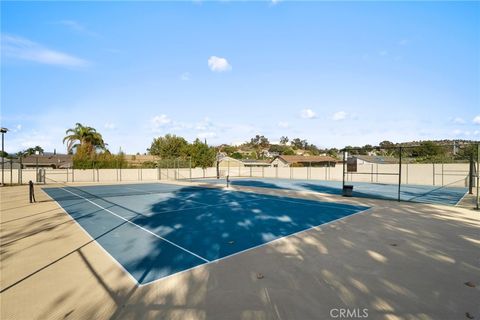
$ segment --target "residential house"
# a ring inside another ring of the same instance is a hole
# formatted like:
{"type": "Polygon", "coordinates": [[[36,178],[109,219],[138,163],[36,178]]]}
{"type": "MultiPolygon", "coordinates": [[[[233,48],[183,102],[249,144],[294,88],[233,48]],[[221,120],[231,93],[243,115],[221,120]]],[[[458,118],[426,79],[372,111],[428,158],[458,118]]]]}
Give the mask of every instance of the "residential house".
{"type": "Polygon", "coordinates": [[[276,157],[271,163],[271,166],[276,167],[310,167],[308,166],[315,167],[334,167],[338,161],[334,158],[329,156],[309,156],[287,155],[281,155],[276,157]]]}

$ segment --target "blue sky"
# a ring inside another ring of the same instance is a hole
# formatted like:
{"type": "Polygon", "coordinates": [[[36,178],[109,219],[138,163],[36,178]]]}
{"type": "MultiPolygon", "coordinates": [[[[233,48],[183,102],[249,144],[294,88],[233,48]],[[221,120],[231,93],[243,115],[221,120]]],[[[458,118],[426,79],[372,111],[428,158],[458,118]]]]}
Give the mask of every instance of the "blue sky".
{"type": "Polygon", "coordinates": [[[6,150],[12,152],[39,144],[48,150],[66,151],[62,141],[65,131],[77,122],[92,126],[102,133],[111,151],[144,152],[154,137],[171,133],[193,140],[198,136],[212,144],[244,142],[257,133],[277,142],[282,135],[303,138],[322,147],[342,147],[346,145],[378,144],[381,140],[400,141],[434,139],[480,139],[480,4],[476,2],[249,2],[193,2],[176,3],[146,2],[75,2],[2,2],[1,125],[11,130],[6,137],[6,150]]]}

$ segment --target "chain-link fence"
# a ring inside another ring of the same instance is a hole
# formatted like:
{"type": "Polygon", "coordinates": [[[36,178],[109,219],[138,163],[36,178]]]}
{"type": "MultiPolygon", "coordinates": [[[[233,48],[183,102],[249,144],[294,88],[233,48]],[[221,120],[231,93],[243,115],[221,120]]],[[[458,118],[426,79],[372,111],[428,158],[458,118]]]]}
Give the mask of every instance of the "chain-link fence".
{"type": "Polygon", "coordinates": [[[438,197],[446,194],[450,191],[459,191],[463,188],[467,188],[469,193],[473,194],[478,187],[477,179],[478,157],[478,144],[444,145],[428,143],[417,146],[400,146],[377,148],[372,148],[368,150],[357,148],[348,148],[343,150],[343,171],[342,178],[344,190],[357,186],[362,190],[376,190],[375,194],[381,196],[384,189],[386,198],[393,198],[393,189],[396,189],[396,200],[401,201],[406,194],[416,192],[425,197],[438,197]],[[422,187],[425,192],[421,192],[422,187]]]}

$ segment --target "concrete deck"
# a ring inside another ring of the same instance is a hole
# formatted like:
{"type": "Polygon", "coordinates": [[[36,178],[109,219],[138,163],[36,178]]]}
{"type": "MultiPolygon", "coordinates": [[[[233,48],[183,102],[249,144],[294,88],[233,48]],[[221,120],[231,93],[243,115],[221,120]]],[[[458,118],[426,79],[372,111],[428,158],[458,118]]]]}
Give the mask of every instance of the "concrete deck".
{"type": "Polygon", "coordinates": [[[349,199],[336,196],[272,190],[254,191],[371,206],[370,210],[284,239],[230,258],[142,286],[136,286],[131,279],[59,206],[37,188],[37,204],[28,204],[27,186],[1,187],[1,267],[0,319],[328,319],[341,319],[334,309],[349,308],[351,312],[367,309],[368,316],[361,319],[468,319],[466,313],[480,320],[480,212],[465,208],[364,199],[349,199]],[[465,285],[469,280],[475,287],[465,285]],[[258,280],[257,273],[265,275],[258,280]]]}

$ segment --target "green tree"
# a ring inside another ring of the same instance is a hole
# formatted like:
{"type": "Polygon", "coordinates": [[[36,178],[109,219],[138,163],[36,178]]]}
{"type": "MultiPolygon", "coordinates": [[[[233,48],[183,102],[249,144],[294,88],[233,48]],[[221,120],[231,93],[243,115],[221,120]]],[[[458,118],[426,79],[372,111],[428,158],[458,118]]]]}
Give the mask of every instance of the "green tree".
{"type": "Polygon", "coordinates": [[[63,140],[63,143],[67,142],[67,152],[71,153],[80,146],[84,147],[84,152],[88,152],[90,154],[94,153],[98,149],[105,150],[106,145],[101,134],[97,132],[93,127],[84,126],[80,123],[76,123],[75,127],[70,129],[66,130],[66,135],[63,140]]]}
{"type": "Polygon", "coordinates": [[[280,139],[280,144],[285,145],[289,142],[289,138],[286,136],[282,136],[280,139]]]}
{"type": "Polygon", "coordinates": [[[294,138],[296,139],[291,140],[291,145],[292,145],[294,149],[305,149],[308,145],[308,144],[307,140],[302,139],[298,138],[294,138]]]}
{"type": "Polygon", "coordinates": [[[269,147],[269,141],[265,136],[261,135],[256,135],[255,137],[250,140],[249,144],[256,152],[256,157],[261,154],[261,150],[269,147]]]}
{"type": "Polygon", "coordinates": [[[149,153],[153,155],[157,155],[165,159],[169,158],[173,158],[184,157],[188,155],[188,142],[182,137],[177,136],[175,135],[167,134],[163,137],[154,138],[150,148],[148,149],[149,153]]]}
{"type": "Polygon", "coordinates": [[[282,151],[282,155],[295,155],[295,151],[291,148],[288,148],[282,151]]]}
{"type": "Polygon", "coordinates": [[[202,143],[198,138],[189,146],[189,153],[191,157],[192,163],[192,167],[198,167],[205,168],[213,166],[215,161],[216,156],[216,152],[214,148],[209,147],[206,143],[202,143]]]}
{"type": "Polygon", "coordinates": [[[39,146],[34,146],[36,147],[31,147],[19,152],[18,153],[19,156],[24,156],[37,154],[38,151],[38,154],[42,154],[44,153],[44,149],[43,148],[39,146]]]}
{"type": "Polygon", "coordinates": [[[242,154],[238,152],[235,152],[230,155],[230,156],[235,159],[242,159],[243,157],[243,155],[242,154]]]}
{"type": "Polygon", "coordinates": [[[219,148],[219,152],[223,152],[230,156],[237,151],[237,148],[233,146],[226,145],[223,145],[219,148]]]}

